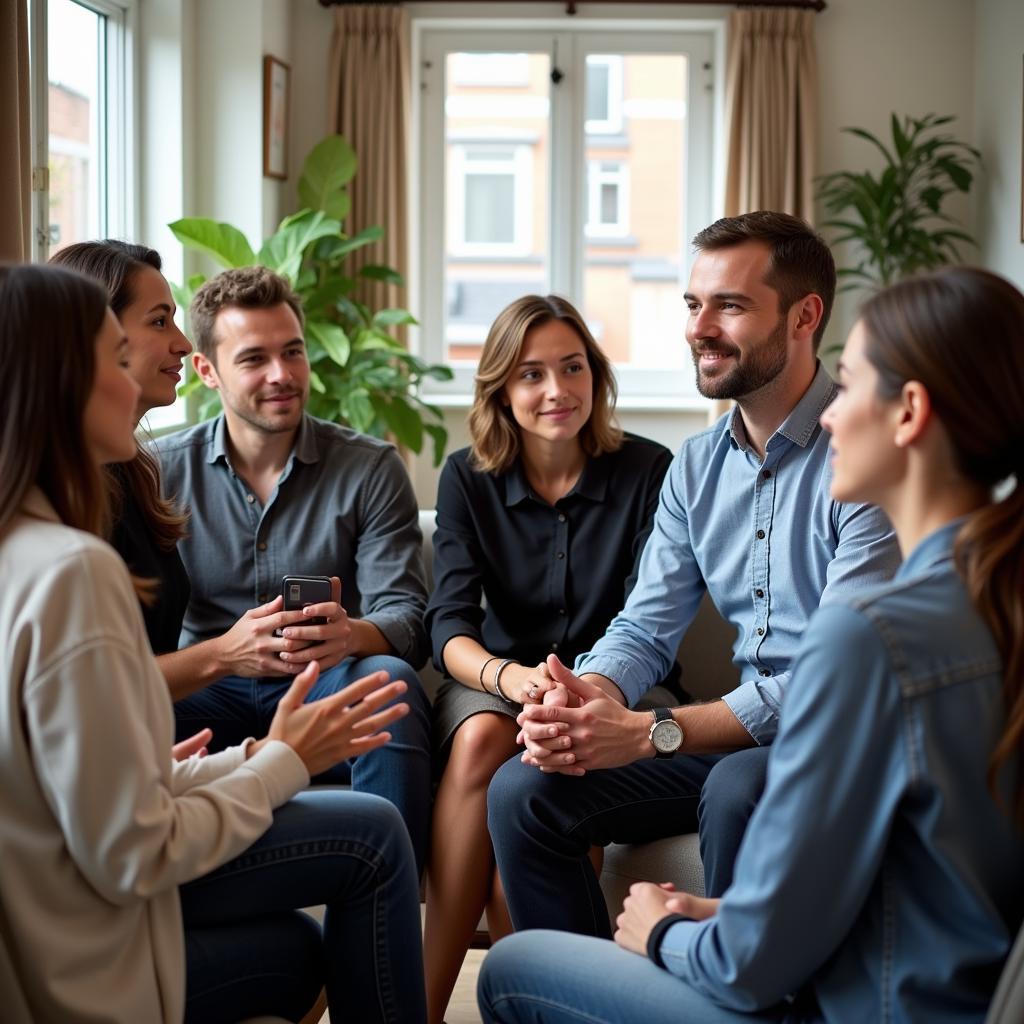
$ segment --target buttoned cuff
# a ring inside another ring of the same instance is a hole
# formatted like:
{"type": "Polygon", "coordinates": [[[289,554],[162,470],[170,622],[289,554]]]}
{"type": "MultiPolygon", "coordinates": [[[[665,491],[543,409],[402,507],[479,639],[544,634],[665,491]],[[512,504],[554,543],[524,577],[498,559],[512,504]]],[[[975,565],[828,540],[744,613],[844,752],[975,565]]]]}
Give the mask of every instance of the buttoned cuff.
{"type": "Polygon", "coordinates": [[[583,655],[577,658],[573,670],[576,675],[595,673],[603,676],[615,683],[623,694],[628,707],[632,707],[654,684],[648,683],[643,673],[637,669],[636,663],[630,660],[603,655],[583,655]]]}
{"type": "Polygon", "coordinates": [[[415,619],[415,624],[411,623],[409,614],[388,614],[385,610],[364,615],[361,619],[374,625],[384,636],[390,645],[395,656],[406,662],[415,670],[421,669],[427,658],[427,641],[420,617],[415,619]]]}
{"type": "Polygon", "coordinates": [[[774,739],[778,730],[778,703],[769,689],[762,680],[750,680],[723,697],[723,700],[758,745],[762,746],[770,744],[774,739]]]}

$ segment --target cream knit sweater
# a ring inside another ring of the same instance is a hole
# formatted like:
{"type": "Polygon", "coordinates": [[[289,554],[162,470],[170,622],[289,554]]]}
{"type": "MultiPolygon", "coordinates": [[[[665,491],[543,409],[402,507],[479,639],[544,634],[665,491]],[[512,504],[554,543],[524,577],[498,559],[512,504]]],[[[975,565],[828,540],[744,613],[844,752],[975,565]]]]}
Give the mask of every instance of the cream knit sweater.
{"type": "Polygon", "coordinates": [[[309,783],[303,763],[287,745],[272,741],[247,761],[244,746],[179,764],[172,762],[173,715],[167,687],[151,655],[138,603],[125,567],[114,551],[97,538],[61,525],[43,495],[35,491],[0,544],[0,1016],[8,1024],[92,1022],[143,1024],[181,1021],[184,1003],[184,945],[177,886],[212,870],[247,848],[271,823],[272,811],[309,783]]]}

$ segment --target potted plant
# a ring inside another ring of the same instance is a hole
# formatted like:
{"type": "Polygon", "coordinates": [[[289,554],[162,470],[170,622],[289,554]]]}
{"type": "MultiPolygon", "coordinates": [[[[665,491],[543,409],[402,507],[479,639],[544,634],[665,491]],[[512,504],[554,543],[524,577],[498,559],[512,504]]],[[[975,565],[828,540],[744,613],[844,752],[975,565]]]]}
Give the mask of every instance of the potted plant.
{"type": "Polygon", "coordinates": [[[845,279],[844,288],[865,287],[880,288],[908,275],[960,260],[957,242],[976,244],[942,208],[948,194],[969,192],[974,170],[980,161],[980,151],[939,130],[954,118],[929,114],[919,118],[891,116],[891,147],[863,128],[849,127],[842,130],[867,140],[880,151],[885,162],[880,173],[840,171],[818,177],[818,195],[830,217],[823,225],[843,232],[833,242],[856,242],[859,258],[856,266],[840,268],[838,274],[845,279]]]}
{"type": "MultiPolygon", "coordinates": [[[[402,277],[389,266],[367,264],[352,272],[348,266],[352,253],[383,236],[382,227],[370,227],[349,238],[341,227],[351,205],[346,186],[356,172],[356,155],[342,136],[332,135],[319,142],[307,156],[297,188],[304,208],[285,218],[257,252],[237,227],[205,218],[185,218],[168,225],[185,247],[207,253],[224,269],[261,264],[286,277],[303,300],[307,348],[311,367],[309,412],[319,417],[344,423],[359,431],[382,437],[388,434],[413,452],[421,453],[427,436],[433,441],[434,465],[440,465],[447,441],[441,409],[420,399],[419,386],[424,379],[450,380],[450,367],[427,364],[405,349],[392,335],[395,327],[417,323],[406,309],[392,308],[373,311],[354,297],[359,280],[379,280],[402,285],[402,277]]],[[[205,418],[219,411],[219,397],[194,377],[180,389],[183,396],[202,390],[198,412],[205,418]]],[[[197,273],[175,289],[176,302],[185,309],[206,277],[197,273]]]]}

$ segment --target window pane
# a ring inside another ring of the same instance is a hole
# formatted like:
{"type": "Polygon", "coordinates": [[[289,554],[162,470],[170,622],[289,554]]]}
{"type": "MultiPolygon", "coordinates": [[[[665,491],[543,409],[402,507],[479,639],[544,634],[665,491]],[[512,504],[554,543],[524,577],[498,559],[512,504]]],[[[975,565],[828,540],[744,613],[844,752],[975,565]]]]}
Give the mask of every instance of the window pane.
{"type": "Polygon", "coordinates": [[[587,120],[602,121],[608,120],[609,114],[609,68],[607,64],[596,63],[589,59],[586,68],[586,109],[585,116],[587,120]]]}
{"type": "Polygon", "coordinates": [[[50,200],[49,224],[51,252],[73,242],[94,238],[106,233],[104,219],[102,116],[105,18],[70,0],[48,0],[48,73],[50,200]]]}
{"type": "Polygon", "coordinates": [[[598,55],[595,65],[619,58],[622,71],[621,125],[618,135],[606,137],[585,132],[585,154],[592,173],[600,173],[600,193],[591,215],[600,218],[598,227],[620,229],[586,233],[584,249],[583,313],[611,359],[619,366],[678,370],[686,367],[686,348],[681,338],[683,288],[680,281],[684,242],[682,230],[687,174],[683,162],[686,116],[687,57],[677,54],[598,55]]]}
{"type": "Polygon", "coordinates": [[[513,175],[472,173],[466,175],[465,224],[465,237],[467,242],[482,243],[514,243],[515,216],[514,197],[515,181],[513,175]]]}
{"type": "Polygon", "coordinates": [[[476,362],[491,322],[504,306],[521,295],[545,289],[548,275],[547,248],[549,206],[550,116],[550,56],[545,52],[498,55],[468,52],[448,53],[445,65],[445,295],[444,360],[451,362],[476,362]],[[488,61],[496,69],[489,81],[479,70],[488,61]],[[514,66],[518,79],[509,72],[514,66]]]}

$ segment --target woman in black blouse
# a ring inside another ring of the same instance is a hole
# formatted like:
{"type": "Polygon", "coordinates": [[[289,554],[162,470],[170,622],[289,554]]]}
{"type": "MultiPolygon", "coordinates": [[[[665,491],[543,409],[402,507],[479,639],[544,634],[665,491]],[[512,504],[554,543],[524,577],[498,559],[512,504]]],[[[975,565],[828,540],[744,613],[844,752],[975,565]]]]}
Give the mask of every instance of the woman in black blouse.
{"type": "Polygon", "coordinates": [[[552,684],[543,662],[552,651],[569,664],[601,636],[635,582],[635,567],[651,527],[661,484],[672,457],[665,447],[622,433],[614,423],[615,384],[611,368],[576,309],[559,297],[526,296],[506,307],[492,326],[480,360],[469,421],[473,445],[450,456],[440,478],[434,546],[435,589],[426,614],[436,665],[446,676],[435,702],[437,737],[447,760],[435,803],[425,931],[425,955],[430,1021],[440,1022],[474,928],[485,905],[493,939],[511,930],[497,878],[486,823],[486,790],[493,772],[517,751],[515,717],[523,703],[539,703],[552,684]]]}

